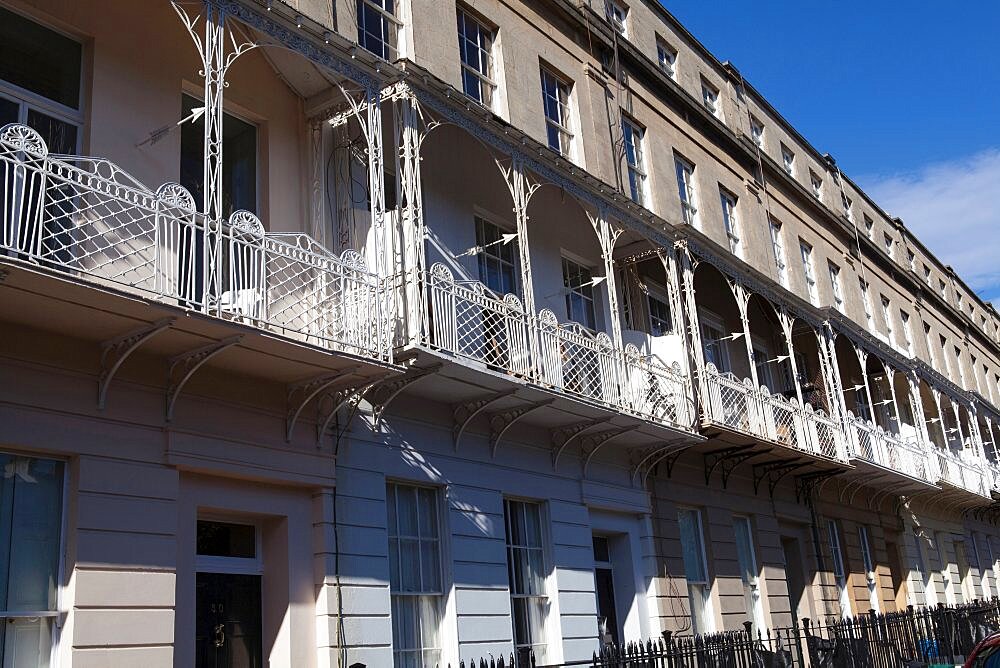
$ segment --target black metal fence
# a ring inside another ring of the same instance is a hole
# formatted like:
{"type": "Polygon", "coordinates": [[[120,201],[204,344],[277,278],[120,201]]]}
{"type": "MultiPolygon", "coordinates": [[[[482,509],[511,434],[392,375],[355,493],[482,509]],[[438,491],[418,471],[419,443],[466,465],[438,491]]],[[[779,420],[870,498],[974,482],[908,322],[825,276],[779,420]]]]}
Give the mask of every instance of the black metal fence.
{"type": "Polygon", "coordinates": [[[830,619],[818,623],[805,619],[791,626],[754,634],[748,621],[744,630],[694,636],[676,636],[666,631],[660,639],[605,646],[588,660],[559,664],[537,664],[532,655],[492,657],[461,662],[458,668],[566,668],[573,666],[596,668],[893,668],[962,663],[979,641],[1000,630],[1000,598],[960,605],[913,609],[883,614],[872,613],[848,619],[830,619]]]}

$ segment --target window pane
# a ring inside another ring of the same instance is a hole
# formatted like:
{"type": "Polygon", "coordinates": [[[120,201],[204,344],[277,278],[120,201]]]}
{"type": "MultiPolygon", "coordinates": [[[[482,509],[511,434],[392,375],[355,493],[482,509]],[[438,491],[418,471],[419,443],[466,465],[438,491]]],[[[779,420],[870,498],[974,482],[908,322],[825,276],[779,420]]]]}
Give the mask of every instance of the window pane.
{"type": "Polygon", "coordinates": [[[19,121],[19,105],[13,101],[0,97],[0,127],[1,127],[9,123],[15,123],[19,121]]]}
{"type": "Polygon", "coordinates": [[[36,130],[46,143],[50,154],[75,154],[77,147],[77,127],[71,124],[52,117],[33,109],[29,109],[27,116],[27,125],[36,130]]]}
{"type": "Polygon", "coordinates": [[[0,78],[8,82],[73,109],[79,108],[82,48],[79,43],[10,11],[0,8],[0,78]]]}
{"type": "Polygon", "coordinates": [[[678,513],[682,551],[684,561],[686,577],[689,582],[707,582],[707,575],[703,558],[703,549],[700,523],[697,511],[682,508],[678,513]]]}
{"type": "Polygon", "coordinates": [[[202,555],[247,558],[254,558],[256,554],[256,534],[254,526],[248,525],[208,521],[197,521],[197,554],[202,555]]]}

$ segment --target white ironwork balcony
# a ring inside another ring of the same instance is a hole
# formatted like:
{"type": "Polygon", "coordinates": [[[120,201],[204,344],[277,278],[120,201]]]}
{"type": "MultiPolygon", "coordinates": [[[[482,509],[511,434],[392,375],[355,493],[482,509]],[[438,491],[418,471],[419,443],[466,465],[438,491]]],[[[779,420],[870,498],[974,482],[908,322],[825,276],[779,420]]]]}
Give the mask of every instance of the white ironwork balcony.
{"type": "Polygon", "coordinates": [[[93,282],[127,289],[164,303],[239,322],[329,350],[353,354],[388,363],[392,357],[388,331],[388,295],[357,253],[350,251],[338,258],[305,234],[266,234],[259,220],[250,212],[238,211],[227,221],[211,220],[196,212],[193,196],[179,184],[165,184],[154,192],[108,160],[65,155],[50,155],[38,134],[24,125],[8,125],[0,129],[0,171],[2,202],[0,246],[5,255],[93,282]]]}
{"type": "Polygon", "coordinates": [[[434,349],[535,385],[608,407],[648,421],[686,430],[692,430],[694,414],[686,380],[678,363],[668,366],[654,356],[642,355],[633,344],[617,350],[606,333],[594,333],[575,323],[559,323],[552,310],[544,309],[536,315],[527,313],[518,297],[512,294],[497,296],[478,281],[456,281],[448,268],[439,263],[434,265],[424,281],[427,302],[424,344],[434,349]]]}
{"type": "Polygon", "coordinates": [[[787,447],[843,462],[847,461],[844,434],[838,422],[820,410],[815,410],[809,405],[802,406],[794,399],[785,399],[781,394],[771,394],[766,387],[755,388],[751,379],[739,380],[732,374],[720,372],[714,364],[708,363],[704,373],[704,389],[708,395],[702,400],[703,417],[730,429],[769,440],[787,447]]]}
{"type": "Polygon", "coordinates": [[[887,469],[898,471],[908,476],[933,483],[933,477],[929,467],[927,453],[918,443],[889,433],[871,422],[861,419],[849,411],[845,423],[851,456],[877,465],[887,469]]]}
{"type": "Polygon", "coordinates": [[[966,490],[989,499],[992,482],[988,473],[984,471],[980,463],[969,461],[953,451],[934,446],[933,451],[934,455],[931,460],[936,471],[938,480],[966,490]]]}

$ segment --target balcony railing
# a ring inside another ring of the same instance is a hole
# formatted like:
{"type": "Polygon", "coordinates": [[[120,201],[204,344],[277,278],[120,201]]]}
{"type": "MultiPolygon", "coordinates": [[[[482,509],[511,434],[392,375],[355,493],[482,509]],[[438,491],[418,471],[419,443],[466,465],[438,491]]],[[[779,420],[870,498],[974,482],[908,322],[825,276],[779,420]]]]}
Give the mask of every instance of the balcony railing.
{"type": "Polygon", "coordinates": [[[154,192],[109,160],[50,154],[40,136],[24,125],[8,125],[0,129],[0,173],[2,201],[0,252],[48,269],[140,293],[157,301],[239,322],[320,347],[390,362],[388,295],[357,253],[350,251],[338,258],[304,234],[266,234],[260,222],[251,212],[237,211],[226,221],[212,220],[197,212],[191,194],[178,184],[166,184],[154,192]]]}
{"type": "Polygon", "coordinates": [[[536,315],[527,312],[519,298],[512,294],[497,296],[478,281],[456,281],[451,271],[440,263],[434,265],[422,284],[427,302],[424,343],[432,348],[543,388],[555,390],[656,423],[687,430],[692,428],[694,414],[685,379],[678,364],[667,366],[654,356],[643,355],[632,344],[617,350],[606,333],[594,333],[575,323],[559,323],[553,312],[546,308],[536,315]]]}
{"type": "Polygon", "coordinates": [[[934,454],[932,461],[936,469],[937,479],[985,497],[989,498],[992,483],[988,474],[984,471],[980,462],[973,462],[950,450],[943,449],[935,446],[933,450],[934,454]]]}
{"type": "Polygon", "coordinates": [[[919,444],[884,431],[881,427],[855,416],[849,411],[845,424],[851,457],[874,463],[882,467],[902,472],[911,477],[933,482],[931,472],[929,468],[927,454],[919,444]]]}
{"type": "Polygon", "coordinates": [[[785,399],[781,394],[771,394],[766,387],[755,388],[751,379],[739,380],[732,374],[720,372],[714,364],[708,363],[704,373],[704,390],[708,393],[701,403],[707,419],[736,431],[763,438],[782,445],[829,458],[847,462],[843,431],[838,422],[821,410],[815,410],[809,405],[802,406],[794,399],[785,399]]]}

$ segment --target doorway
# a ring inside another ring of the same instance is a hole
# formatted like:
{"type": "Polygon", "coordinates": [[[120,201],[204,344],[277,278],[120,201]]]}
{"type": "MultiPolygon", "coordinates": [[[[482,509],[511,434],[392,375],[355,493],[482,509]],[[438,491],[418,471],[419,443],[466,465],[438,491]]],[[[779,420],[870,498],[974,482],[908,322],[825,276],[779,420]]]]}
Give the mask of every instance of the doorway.
{"type": "Polygon", "coordinates": [[[262,639],[262,612],[261,589],[262,565],[259,531],[255,525],[207,520],[199,520],[197,530],[197,561],[195,614],[196,668],[260,668],[263,664],[262,639]]]}
{"type": "Polygon", "coordinates": [[[619,628],[617,617],[617,607],[614,584],[614,573],[611,558],[611,550],[608,536],[593,535],[594,568],[596,593],[598,612],[599,641],[601,645],[620,643],[619,628]]]}
{"type": "Polygon", "coordinates": [[[783,554],[790,606],[790,611],[794,625],[801,619],[800,613],[805,592],[805,581],[802,569],[802,558],[801,549],[797,538],[788,536],[781,536],[781,543],[783,554]]]}

